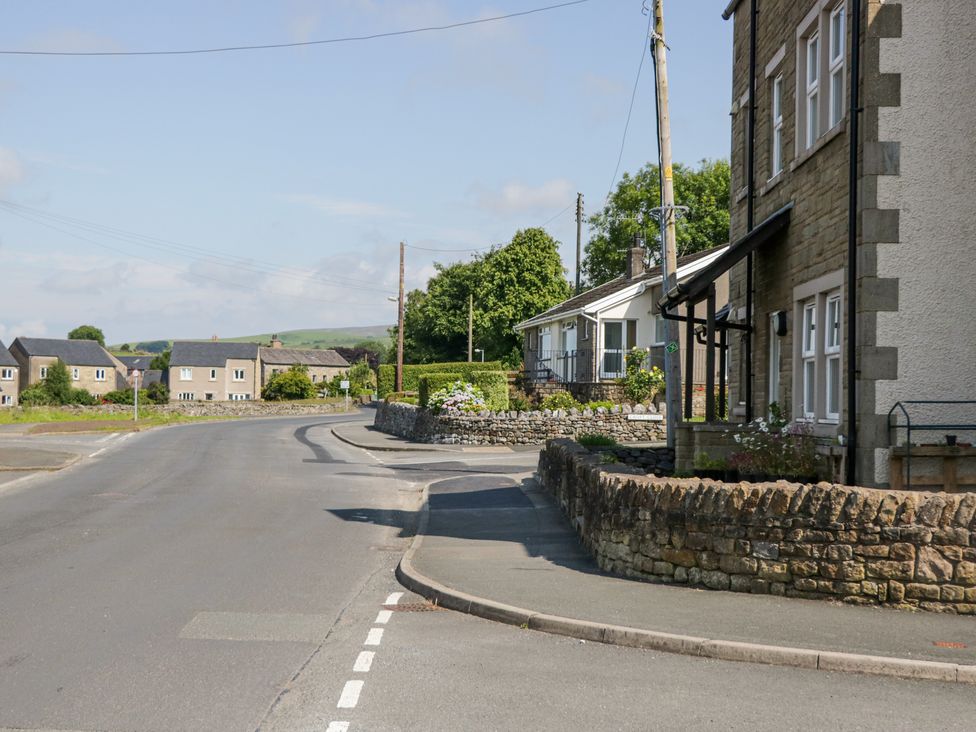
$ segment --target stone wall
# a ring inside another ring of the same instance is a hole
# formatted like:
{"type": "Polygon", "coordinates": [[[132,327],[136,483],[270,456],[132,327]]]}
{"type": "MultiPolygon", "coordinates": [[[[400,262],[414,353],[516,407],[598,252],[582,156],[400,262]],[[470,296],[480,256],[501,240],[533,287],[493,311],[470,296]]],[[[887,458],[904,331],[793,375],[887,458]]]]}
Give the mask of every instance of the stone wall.
{"type": "Polygon", "coordinates": [[[379,402],[374,424],[378,430],[421,442],[437,444],[490,445],[540,445],[553,438],[564,437],[577,437],[582,434],[597,433],[611,436],[619,442],[659,442],[665,439],[664,421],[651,421],[646,418],[657,414],[642,405],[583,411],[492,412],[458,415],[436,415],[408,404],[379,402]]]}
{"type": "Polygon", "coordinates": [[[781,482],[766,484],[726,484],[700,479],[654,478],[627,467],[601,466],[598,457],[570,440],[554,440],[540,453],[539,474],[541,482],[558,500],[603,569],[626,576],[714,589],[871,604],[976,615],[976,495],[901,492],[827,484],[800,485],[781,482]]]}
{"type": "MultiPolygon", "coordinates": [[[[191,416],[240,417],[296,416],[339,413],[346,411],[343,403],[323,403],[317,404],[282,402],[232,401],[226,402],[203,402],[196,401],[168,403],[161,405],[139,403],[140,416],[146,412],[183,414],[191,416]]],[[[133,412],[133,405],[105,404],[94,406],[71,406],[57,407],[58,410],[78,414],[114,414],[131,416],[133,412]]],[[[353,400],[350,405],[355,408],[358,404],[353,400]]]]}

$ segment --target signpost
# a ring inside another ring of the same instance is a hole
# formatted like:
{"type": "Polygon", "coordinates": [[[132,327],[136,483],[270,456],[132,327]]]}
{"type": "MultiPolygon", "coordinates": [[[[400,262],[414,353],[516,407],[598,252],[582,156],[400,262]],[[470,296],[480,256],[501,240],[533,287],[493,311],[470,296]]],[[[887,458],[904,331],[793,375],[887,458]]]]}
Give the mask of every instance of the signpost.
{"type": "Polygon", "coordinates": [[[349,392],[350,384],[349,380],[340,380],[340,388],[345,390],[345,408],[347,412],[349,409],[349,392]]]}
{"type": "Polygon", "coordinates": [[[134,421],[138,421],[138,405],[139,387],[139,383],[140,371],[137,369],[133,371],[134,387],[134,421]]]}

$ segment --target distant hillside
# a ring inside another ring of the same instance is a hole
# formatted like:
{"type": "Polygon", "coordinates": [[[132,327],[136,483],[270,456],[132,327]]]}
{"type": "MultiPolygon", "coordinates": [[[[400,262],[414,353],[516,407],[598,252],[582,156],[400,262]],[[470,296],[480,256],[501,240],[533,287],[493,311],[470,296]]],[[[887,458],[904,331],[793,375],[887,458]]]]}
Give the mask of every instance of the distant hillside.
{"type": "MultiPolygon", "coordinates": [[[[316,329],[281,331],[277,334],[284,347],[301,348],[316,348],[351,347],[365,341],[374,341],[387,348],[390,344],[388,330],[389,326],[379,325],[333,329],[316,329]]],[[[220,338],[219,341],[269,343],[273,333],[264,333],[256,335],[220,338]]],[[[173,341],[153,341],[151,342],[131,342],[127,344],[134,352],[139,345],[144,349],[158,352],[171,345],[173,341]]],[[[123,344],[108,346],[114,352],[118,352],[123,344]]],[[[189,339],[193,340],[208,340],[206,339],[189,339]]]]}

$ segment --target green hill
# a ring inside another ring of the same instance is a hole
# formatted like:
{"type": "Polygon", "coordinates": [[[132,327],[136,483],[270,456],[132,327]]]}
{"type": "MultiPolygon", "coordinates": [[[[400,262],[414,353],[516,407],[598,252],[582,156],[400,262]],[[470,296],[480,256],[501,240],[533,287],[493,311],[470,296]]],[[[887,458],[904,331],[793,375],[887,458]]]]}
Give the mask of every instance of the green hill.
{"type": "MultiPolygon", "coordinates": [[[[372,341],[385,348],[390,346],[388,331],[389,326],[379,325],[330,329],[314,329],[283,331],[277,333],[284,347],[299,348],[319,348],[350,347],[365,341],[372,341]]],[[[219,341],[236,342],[253,342],[265,344],[270,343],[272,332],[254,335],[220,338],[219,341]]],[[[155,341],[151,342],[130,342],[129,347],[134,351],[138,345],[147,346],[151,343],[153,351],[162,350],[162,344],[167,342],[167,347],[172,345],[172,341],[155,341]]],[[[108,346],[114,352],[118,353],[122,344],[108,346]]],[[[206,339],[187,339],[191,340],[208,340],[206,339]]]]}

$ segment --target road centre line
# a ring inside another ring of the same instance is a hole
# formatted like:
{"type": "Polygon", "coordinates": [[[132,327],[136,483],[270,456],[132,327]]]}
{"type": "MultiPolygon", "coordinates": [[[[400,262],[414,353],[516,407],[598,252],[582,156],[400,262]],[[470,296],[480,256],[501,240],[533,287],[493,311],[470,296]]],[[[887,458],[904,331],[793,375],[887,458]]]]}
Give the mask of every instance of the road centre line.
{"type": "Polygon", "coordinates": [[[383,637],[384,629],[380,628],[371,628],[368,634],[364,645],[371,646],[379,646],[383,637]]]}
{"type": "Polygon", "coordinates": [[[392,610],[384,609],[379,611],[376,619],[374,623],[384,625],[388,623],[392,616],[392,610]]]}
{"type": "Polygon", "coordinates": [[[393,592],[388,596],[383,604],[388,606],[391,605],[396,605],[403,596],[405,594],[402,592],[393,592]]]}
{"type": "Polygon", "coordinates": [[[367,673],[370,671],[373,660],[375,656],[375,652],[371,651],[362,651],[357,658],[356,662],[355,662],[353,671],[357,673],[367,673]]]}
{"type": "Polygon", "coordinates": [[[104,437],[97,440],[98,443],[103,443],[108,441],[118,436],[119,433],[115,432],[117,433],[112,433],[104,437]]]}
{"type": "Polygon", "coordinates": [[[337,708],[355,708],[358,703],[359,697],[365,682],[362,680],[348,680],[345,684],[337,704],[337,708]]]}
{"type": "Polygon", "coordinates": [[[348,732],[350,724],[348,721],[331,721],[325,732],[348,732]]]}

